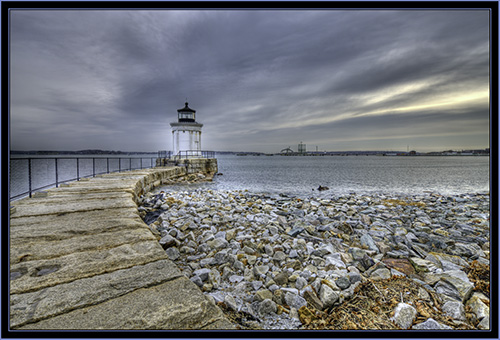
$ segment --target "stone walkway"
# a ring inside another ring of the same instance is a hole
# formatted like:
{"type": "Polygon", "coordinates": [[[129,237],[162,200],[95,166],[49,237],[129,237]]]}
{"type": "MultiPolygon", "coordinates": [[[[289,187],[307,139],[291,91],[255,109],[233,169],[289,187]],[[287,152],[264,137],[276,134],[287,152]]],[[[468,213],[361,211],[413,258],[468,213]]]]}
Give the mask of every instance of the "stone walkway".
{"type": "Polygon", "coordinates": [[[220,309],[204,296],[197,286],[184,276],[177,266],[170,261],[154,235],[139,216],[136,203],[137,197],[170,178],[185,174],[185,167],[164,167],[109,174],[72,183],[11,203],[10,232],[10,329],[230,329],[235,328],[224,316],[220,309]]]}

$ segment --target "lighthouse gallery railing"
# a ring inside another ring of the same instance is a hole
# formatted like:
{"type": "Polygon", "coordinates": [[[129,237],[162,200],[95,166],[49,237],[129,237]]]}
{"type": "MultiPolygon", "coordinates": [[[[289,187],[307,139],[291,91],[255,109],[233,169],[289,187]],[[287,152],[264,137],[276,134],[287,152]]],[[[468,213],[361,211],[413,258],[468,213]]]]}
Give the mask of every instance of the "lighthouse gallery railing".
{"type": "Polygon", "coordinates": [[[184,151],[180,151],[172,158],[175,160],[191,158],[215,158],[215,153],[214,151],[194,150],[182,150],[184,151]]]}

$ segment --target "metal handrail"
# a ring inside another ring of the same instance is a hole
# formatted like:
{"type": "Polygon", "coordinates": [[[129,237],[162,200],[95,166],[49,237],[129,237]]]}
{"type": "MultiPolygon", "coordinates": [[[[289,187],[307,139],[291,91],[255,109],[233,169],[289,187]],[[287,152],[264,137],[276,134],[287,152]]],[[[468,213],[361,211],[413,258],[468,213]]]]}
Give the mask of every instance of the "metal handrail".
{"type": "Polygon", "coordinates": [[[95,177],[97,175],[116,172],[129,171],[155,167],[157,157],[66,157],[62,157],[35,157],[23,158],[11,157],[9,164],[13,160],[19,161],[24,160],[28,162],[28,191],[18,194],[14,196],[10,196],[10,184],[9,187],[9,201],[28,195],[31,198],[34,192],[51,187],[57,187],[61,184],[73,181],[78,181],[83,178],[95,177]],[[55,182],[35,188],[32,187],[33,174],[32,171],[32,159],[54,160],[55,164],[55,182]],[[58,162],[62,159],[68,160],[72,159],[76,159],[76,176],[77,177],[63,180],[59,180],[58,162]],[[80,176],[80,159],[92,159],[92,174],[83,176],[80,176]],[[106,159],[106,172],[96,172],[96,168],[95,163],[96,159],[106,159]],[[110,172],[109,159],[115,160],[118,159],[118,169],[110,172]],[[137,159],[141,159],[140,166],[132,168],[132,161],[137,159]],[[128,167],[122,168],[122,160],[128,160],[129,162],[128,167]],[[151,164],[144,166],[143,161],[145,159],[151,159],[151,164]]]}
{"type": "Polygon", "coordinates": [[[172,156],[172,151],[168,151],[163,150],[159,151],[158,152],[158,158],[169,158],[169,160],[172,156]]]}
{"type": "Polygon", "coordinates": [[[191,158],[215,158],[215,151],[197,150],[182,150],[184,151],[180,151],[172,158],[175,160],[191,158]]]}

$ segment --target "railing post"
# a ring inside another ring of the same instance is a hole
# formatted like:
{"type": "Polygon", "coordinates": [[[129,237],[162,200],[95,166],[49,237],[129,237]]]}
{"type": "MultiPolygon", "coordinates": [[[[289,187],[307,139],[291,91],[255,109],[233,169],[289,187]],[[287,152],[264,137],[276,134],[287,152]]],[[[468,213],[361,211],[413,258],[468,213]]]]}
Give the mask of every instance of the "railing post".
{"type": "Polygon", "coordinates": [[[79,181],[79,158],[76,158],[77,164],[77,181],[79,181]]]}
{"type": "Polygon", "coordinates": [[[95,177],[95,158],[93,158],[93,177],[95,177]]]}
{"type": "Polygon", "coordinates": [[[28,173],[29,189],[29,196],[31,199],[32,195],[32,186],[31,169],[31,158],[28,158],[28,173]]]}
{"type": "Polygon", "coordinates": [[[109,158],[107,158],[107,172],[109,175],[109,158]]]}
{"type": "Polygon", "coordinates": [[[132,170],[131,163],[131,159],[133,158],[129,158],[129,168],[130,172],[132,170]]]}
{"type": "Polygon", "coordinates": [[[117,172],[121,172],[121,158],[119,158],[119,171],[117,172]]]}
{"type": "Polygon", "coordinates": [[[56,189],[58,186],[58,158],[55,158],[55,171],[56,185],[56,189]]]}

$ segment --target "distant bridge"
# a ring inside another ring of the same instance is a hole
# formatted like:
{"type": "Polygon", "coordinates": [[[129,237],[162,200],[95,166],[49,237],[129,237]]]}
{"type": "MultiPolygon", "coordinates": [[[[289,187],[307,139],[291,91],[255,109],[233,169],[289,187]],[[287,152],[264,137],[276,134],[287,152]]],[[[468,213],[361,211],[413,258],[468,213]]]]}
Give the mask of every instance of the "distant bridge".
{"type": "Polygon", "coordinates": [[[289,147],[284,149],[283,149],[279,152],[283,154],[287,154],[294,153],[294,151],[289,147]]]}

